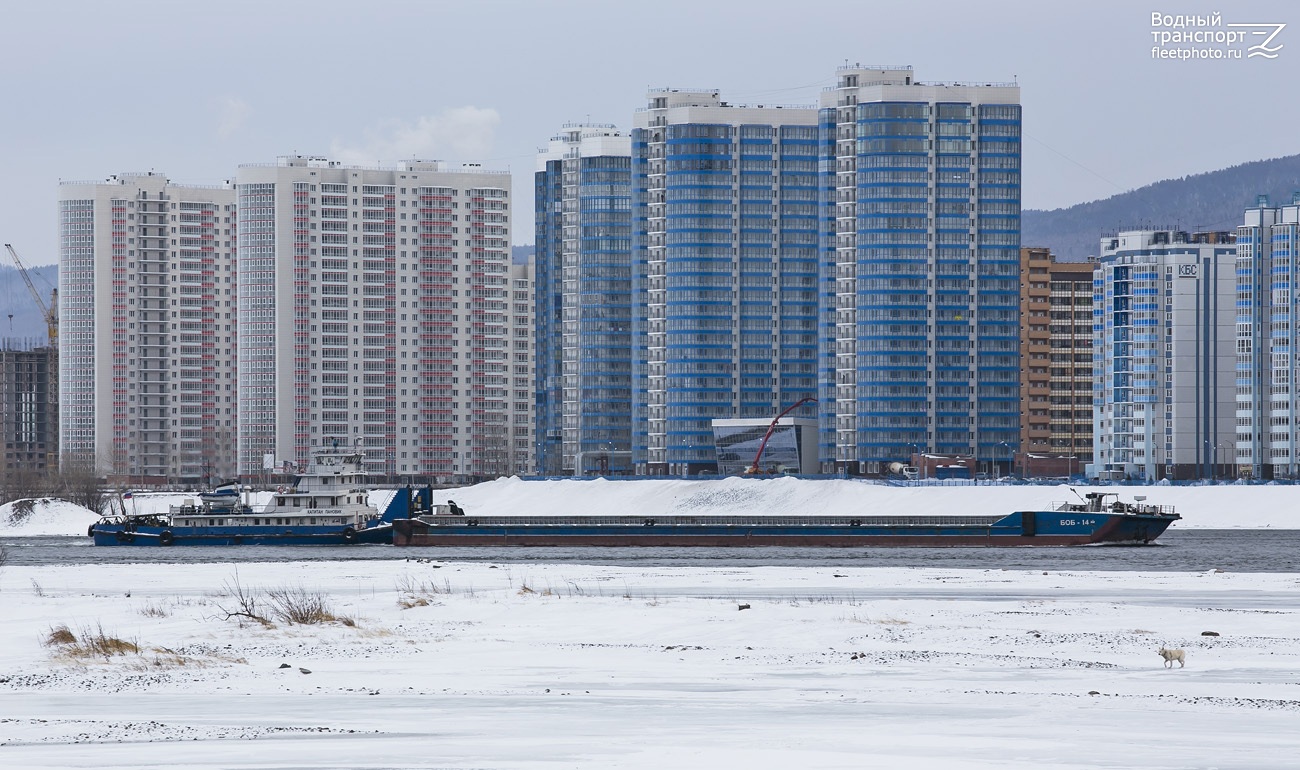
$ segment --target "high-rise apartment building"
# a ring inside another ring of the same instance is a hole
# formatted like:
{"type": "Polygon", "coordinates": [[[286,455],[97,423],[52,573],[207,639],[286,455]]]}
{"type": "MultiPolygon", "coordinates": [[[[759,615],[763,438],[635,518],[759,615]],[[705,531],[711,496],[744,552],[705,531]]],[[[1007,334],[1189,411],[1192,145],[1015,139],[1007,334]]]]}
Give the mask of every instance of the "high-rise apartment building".
{"type": "Polygon", "coordinates": [[[1047,248],[1025,247],[1020,249],[1021,263],[1020,306],[1020,470],[1030,475],[1080,471],[1092,460],[1093,395],[1092,350],[1093,263],[1087,262],[1058,262],[1047,248]]]}
{"type": "Polygon", "coordinates": [[[820,113],[822,159],[827,177],[823,211],[829,233],[822,246],[821,392],[822,454],[828,469],[868,472],[918,451],[973,456],[987,463],[1002,463],[1019,445],[1018,335],[1021,118],[1019,88],[1014,84],[917,83],[910,67],[866,67],[854,65],[840,68],[835,86],[823,92],[820,113]]]}
{"type": "Polygon", "coordinates": [[[631,372],[632,362],[631,243],[632,239],[630,137],[607,124],[567,124],[539,154],[535,179],[537,308],[537,450],[541,472],[551,475],[626,474],[631,472],[631,372]]]}
{"type": "Polygon", "coordinates": [[[171,184],[162,174],[125,173],[102,182],[64,182],[59,189],[60,264],[59,357],[61,458],[65,461],[94,462],[100,471],[133,481],[198,483],[235,472],[237,404],[234,391],[236,354],[235,192],[232,185],[206,187],[171,184]]]}
{"type": "Polygon", "coordinates": [[[537,349],[534,294],[535,290],[535,269],[534,262],[511,264],[508,327],[510,340],[509,357],[509,419],[496,433],[504,438],[508,451],[497,466],[503,466],[501,474],[532,474],[538,472],[537,449],[534,435],[536,431],[535,392],[537,349]]]}
{"type": "Polygon", "coordinates": [[[1244,224],[1237,228],[1236,399],[1235,462],[1242,472],[1256,478],[1296,478],[1300,471],[1300,447],[1297,443],[1297,410],[1300,406],[1295,352],[1300,342],[1293,296],[1300,274],[1296,243],[1300,242],[1300,192],[1296,192],[1289,205],[1273,206],[1264,195],[1245,211],[1244,224]]]}
{"type": "MultiPolygon", "coordinates": [[[[715,90],[650,90],[647,108],[635,114],[632,141],[633,464],[638,473],[679,475],[716,470],[711,419],[773,417],[784,408],[816,394],[818,238],[818,130],[816,109],[728,105],[715,90]]],[[[816,406],[805,406],[792,416],[813,417],[816,406]]]]}
{"type": "Polygon", "coordinates": [[[1237,404],[1235,387],[1236,251],[1231,233],[1192,233],[1164,230],[1138,230],[1102,238],[1100,256],[1094,271],[1093,309],[1094,393],[1094,475],[1104,479],[1133,478],[1207,478],[1232,473],[1237,404]]]}
{"type": "Polygon", "coordinates": [[[52,345],[30,346],[7,344],[0,351],[0,432],[3,436],[3,463],[0,470],[4,475],[28,473],[40,478],[48,471],[58,469],[58,349],[52,345]]]}
{"type": "Polygon", "coordinates": [[[240,166],[237,179],[240,232],[239,465],[244,475],[306,462],[313,447],[337,442],[365,449],[366,472],[376,476],[464,481],[523,471],[513,450],[519,437],[531,441],[532,393],[520,407],[511,384],[516,376],[532,382],[532,351],[512,349],[512,295],[509,174],[470,167],[450,170],[438,162],[410,161],[385,169],[351,167],[324,159],[291,156],[272,164],[240,166]],[[528,417],[520,437],[511,416],[521,409],[528,417]]]}

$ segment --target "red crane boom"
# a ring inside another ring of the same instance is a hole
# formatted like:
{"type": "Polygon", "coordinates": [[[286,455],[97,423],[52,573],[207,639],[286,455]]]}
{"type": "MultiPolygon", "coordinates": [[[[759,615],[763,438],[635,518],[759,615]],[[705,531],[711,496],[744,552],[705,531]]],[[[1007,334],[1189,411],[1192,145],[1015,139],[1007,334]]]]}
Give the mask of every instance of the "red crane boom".
{"type": "Polygon", "coordinates": [[[797,408],[807,403],[816,402],[817,398],[807,397],[798,401],[780,413],[772,420],[767,429],[756,454],[752,466],[745,471],[746,475],[759,473],[760,460],[763,452],[780,419],[797,408]]]}

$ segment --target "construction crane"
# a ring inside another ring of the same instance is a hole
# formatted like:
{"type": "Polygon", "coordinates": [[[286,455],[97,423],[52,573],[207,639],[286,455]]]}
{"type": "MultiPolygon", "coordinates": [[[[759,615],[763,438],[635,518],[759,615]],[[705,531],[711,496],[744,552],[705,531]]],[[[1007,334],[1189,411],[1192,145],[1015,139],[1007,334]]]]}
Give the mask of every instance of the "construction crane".
{"type": "Polygon", "coordinates": [[[58,292],[57,288],[52,288],[50,303],[47,305],[40,293],[35,287],[27,269],[16,251],[11,244],[6,243],[5,247],[21,275],[32,296],[40,309],[46,323],[49,343],[50,347],[57,347],[58,341],[58,323],[57,306],[58,292]]]}

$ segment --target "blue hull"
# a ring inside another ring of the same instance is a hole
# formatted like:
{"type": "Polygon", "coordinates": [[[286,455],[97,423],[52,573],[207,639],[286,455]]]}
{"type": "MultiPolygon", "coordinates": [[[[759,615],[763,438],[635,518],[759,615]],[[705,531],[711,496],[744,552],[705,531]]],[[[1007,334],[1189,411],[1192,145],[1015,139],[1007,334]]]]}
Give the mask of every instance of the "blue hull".
{"type": "Polygon", "coordinates": [[[350,535],[336,527],[310,526],[250,527],[170,527],[138,525],[130,533],[120,524],[99,523],[91,526],[89,533],[95,545],[170,546],[304,545],[391,544],[393,530],[391,524],[385,523],[376,526],[353,531],[350,535]]]}
{"type": "MultiPolygon", "coordinates": [[[[96,546],[216,546],[271,545],[279,546],[376,544],[391,544],[393,540],[393,520],[429,510],[432,503],[432,488],[407,488],[398,490],[378,520],[370,519],[371,525],[360,527],[298,523],[260,524],[267,517],[249,516],[245,522],[206,526],[175,525],[177,519],[165,514],[131,517],[106,518],[90,526],[88,533],[96,546]]],[[[230,512],[218,511],[213,518],[228,519],[233,516],[230,512]]],[[[193,519],[193,511],[185,510],[185,514],[193,519]]]]}
{"type": "Polygon", "coordinates": [[[1105,544],[1150,544],[1179,516],[1065,511],[1020,511],[1001,517],[919,516],[711,517],[675,516],[648,518],[629,516],[475,517],[441,516],[394,520],[394,544],[404,546],[465,546],[488,545],[552,546],[810,546],[844,547],[887,546],[943,547],[948,546],[1055,546],[1105,544]]]}

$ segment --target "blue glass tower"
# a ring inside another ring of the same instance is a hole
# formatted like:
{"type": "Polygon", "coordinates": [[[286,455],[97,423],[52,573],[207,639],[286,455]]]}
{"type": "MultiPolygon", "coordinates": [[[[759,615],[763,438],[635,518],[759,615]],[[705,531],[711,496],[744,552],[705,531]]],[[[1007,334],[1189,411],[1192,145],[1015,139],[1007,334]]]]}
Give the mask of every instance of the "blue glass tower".
{"type": "MultiPolygon", "coordinates": [[[[633,382],[633,460],[640,473],[682,475],[716,471],[711,420],[718,418],[770,418],[798,400],[816,395],[818,292],[818,128],[815,108],[735,107],[720,100],[717,91],[652,90],[647,109],[637,114],[632,139],[633,201],[633,328],[636,345],[633,382]]],[[[813,416],[815,408],[806,406],[794,416],[813,416]]]]}
{"type": "Polygon", "coordinates": [[[536,377],[537,452],[543,474],[586,475],[628,474],[631,469],[631,357],[632,346],[631,249],[631,157],[627,137],[610,125],[574,124],[565,126],[540,155],[535,180],[537,257],[536,300],[537,346],[536,377]]]}
{"type": "Polygon", "coordinates": [[[821,290],[824,306],[821,328],[821,447],[824,469],[868,473],[918,452],[972,456],[990,464],[1005,464],[1019,445],[1018,321],[1021,146],[1019,90],[1014,84],[919,84],[908,67],[853,67],[841,67],[835,88],[824,91],[819,119],[822,165],[827,181],[821,203],[827,234],[821,245],[821,290]]]}
{"type": "Polygon", "coordinates": [[[534,285],[535,319],[535,446],[538,468],[542,475],[560,475],[564,473],[562,453],[562,350],[560,335],[562,324],[562,229],[563,215],[562,160],[539,160],[542,168],[535,173],[534,185],[535,221],[535,281],[534,285]]]}
{"type": "Polygon", "coordinates": [[[1300,341],[1300,333],[1295,322],[1295,287],[1300,279],[1300,263],[1296,260],[1300,229],[1300,192],[1295,192],[1289,205],[1270,205],[1268,196],[1259,196],[1254,205],[1246,209],[1243,224],[1236,230],[1236,432],[1232,463],[1243,474],[1258,478],[1296,478],[1300,473],[1300,439],[1295,425],[1300,403],[1295,352],[1300,341]]]}

